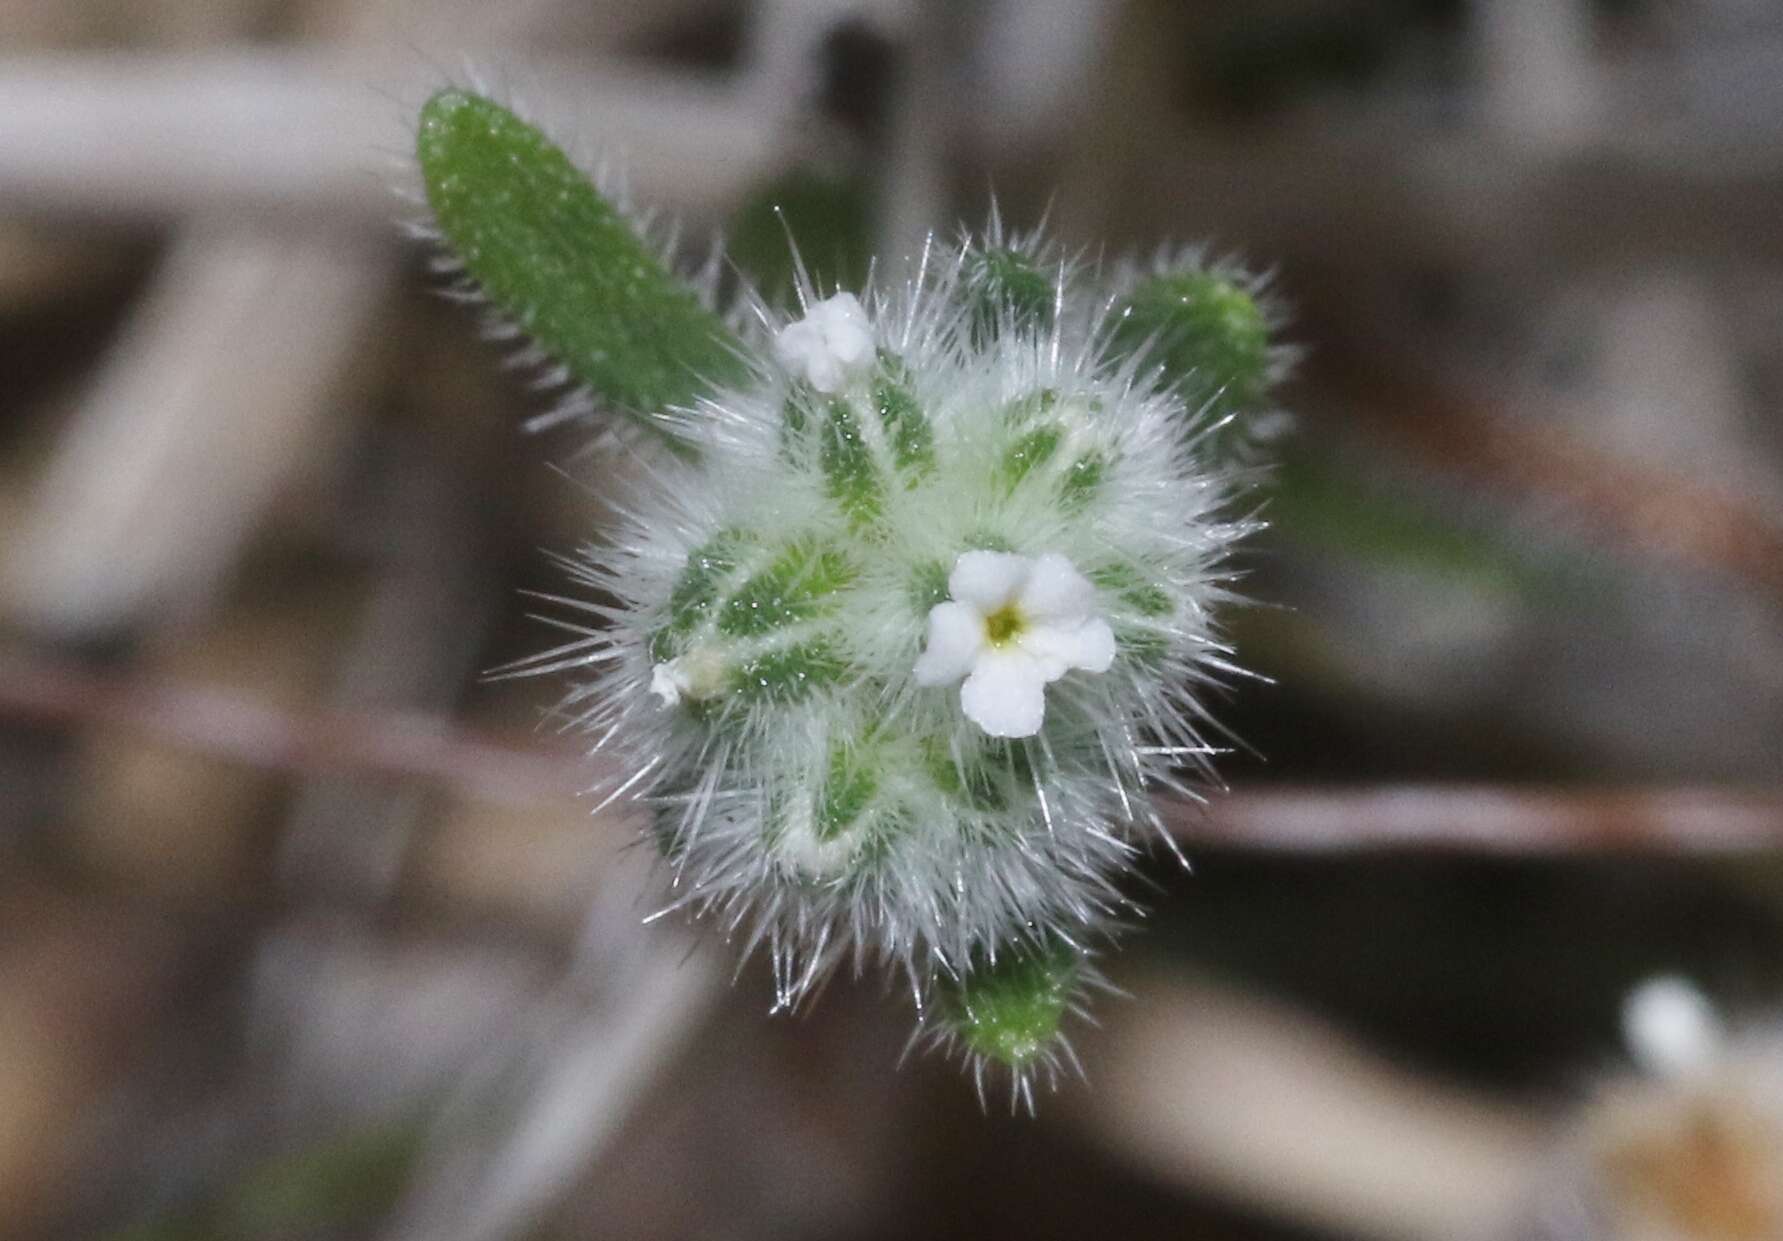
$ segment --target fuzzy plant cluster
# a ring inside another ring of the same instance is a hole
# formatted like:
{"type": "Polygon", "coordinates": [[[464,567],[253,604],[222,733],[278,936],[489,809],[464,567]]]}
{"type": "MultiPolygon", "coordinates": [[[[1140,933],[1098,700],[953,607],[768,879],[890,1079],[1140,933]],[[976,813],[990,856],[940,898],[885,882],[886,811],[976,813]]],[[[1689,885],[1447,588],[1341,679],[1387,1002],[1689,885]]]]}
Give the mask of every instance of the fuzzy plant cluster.
{"type": "Polygon", "coordinates": [[[1001,231],[928,247],[895,277],[855,291],[802,287],[785,310],[742,291],[722,313],[707,290],[678,280],[630,218],[534,127],[482,96],[447,90],[423,110],[417,148],[436,235],[507,327],[556,364],[570,409],[631,430],[646,464],[612,528],[571,562],[581,620],[572,641],[534,662],[571,680],[566,711],[619,772],[607,794],[642,802],[673,888],[669,907],[693,910],[772,962],[777,1007],[798,1005],[837,967],[889,966],[917,998],[917,1038],[954,1046],[977,1068],[1006,1067],[1018,1098],[1072,1055],[1060,1024],[1098,980],[1090,958],[1130,909],[1127,876],[1148,835],[1167,840],[1153,796],[1195,796],[1209,776],[1208,690],[1237,673],[1215,619],[1229,595],[1230,549],[1254,527],[1242,493],[1247,423],[1265,413],[1286,359],[1257,281],[1182,252],[1097,273],[1001,231]]]}

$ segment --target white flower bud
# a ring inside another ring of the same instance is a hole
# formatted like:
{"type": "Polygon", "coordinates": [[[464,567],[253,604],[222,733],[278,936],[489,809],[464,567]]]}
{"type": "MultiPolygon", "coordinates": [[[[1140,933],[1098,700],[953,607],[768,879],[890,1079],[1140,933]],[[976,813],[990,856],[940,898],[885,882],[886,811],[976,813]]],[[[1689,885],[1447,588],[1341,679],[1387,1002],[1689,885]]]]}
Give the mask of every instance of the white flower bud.
{"type": "Polygon", "coordinates": [[[802,378],[820,393],[837,394],[869,367],[876,354],[871,322],[854,293],[842,292],[810,306],[806,317],[788,325],[775,336],[774,355],[790,373],[802,378]]]}

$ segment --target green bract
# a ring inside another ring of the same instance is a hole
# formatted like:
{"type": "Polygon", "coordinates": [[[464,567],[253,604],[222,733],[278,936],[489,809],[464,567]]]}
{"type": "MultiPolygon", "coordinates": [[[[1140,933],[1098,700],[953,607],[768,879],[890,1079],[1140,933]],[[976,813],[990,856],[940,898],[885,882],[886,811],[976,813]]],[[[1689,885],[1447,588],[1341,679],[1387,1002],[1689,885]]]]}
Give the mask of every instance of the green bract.
{"type": "Polygon", "coordinates": [[[1063,1018],[1072,1003],[1083,965],[1079,953],[1066,944],[1037,948],[1022,947],[1005,953],[992,964],[982,964],[939,991],[939,1017],[947,1030],[969,1053],[1020,1070],[1051,1054],[1063,1018]]]}
{"type": "Polygon", "coordinates": [[[968,251],[964,260],[963,281],[973,320],[972,329],[980,339],[997,332],[1003,324],[1018,329],[1044,329],[1051,326],[1057,287],[1053,277],[1039,269],[1033,256],[1013,246],[992,246],[968,251]]]}
{"type": "Polygon", "coordinates": [[[1118,311],[1112,346],[1116,351],[1128,353],[1150,348],[1149,357],[1162,366],[1192,412],[1209,404],[1220,413],[1257,410],[1273,378],[1268,315],[1241,282],[1211,271],[1189,270],[1152,276],[1137,283],[1118,311]]]}

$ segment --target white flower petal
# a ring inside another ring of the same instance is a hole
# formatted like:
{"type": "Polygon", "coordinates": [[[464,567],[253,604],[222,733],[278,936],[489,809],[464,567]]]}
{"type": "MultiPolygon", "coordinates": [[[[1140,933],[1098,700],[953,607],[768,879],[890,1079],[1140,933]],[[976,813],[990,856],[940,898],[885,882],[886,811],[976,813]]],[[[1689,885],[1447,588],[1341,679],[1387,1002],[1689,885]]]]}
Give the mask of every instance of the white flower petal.
{"type": "Polygon", "coordinates": [[[1039,732],[1044,716],[1044,678],[1037,663],[1023,651],[990,649],[981,654],[961,689],[961,705],[964,713],[990,736],[1011,738],[1031,736],[1039,732]]]}
{"type": "Polygon", "coordinates": [[[1032,569],[1020,592],[1019,603],[1024,615],[1036,626],[1051,622],[1071,624],[1083,621],[1093,614],[1097,597],[1095,587],[1080,574],[1065,556],[1055,553],[1045,553],[1032,562],[1032,569]]]}
{"type": "Polygon", "coordinates": [[[1108,622],[1100,617],[1094,617],[1079,629],[1080,650],[1073,667],[1080,670],[1098,674],[1106,672],[1113,664],[1116,654],[1116,642],[1114,633],[1108,622]]]}
{"type": "Polygon", "coordinates": [[[951,684],[970,673],[986,641],[983,617],[974,608],[955,602],[943,602],[929,611],[926,647],[912,671],[918,685],[931,686],[951,684]]]}
{"type": "Polygon", "coordinates": [[[1036,659],[1048,682],[1059,679],[1067,670],[1076,669],[1097,673],[1105,672],[1112,664],[1115,654],[1115,639],[1111,628],[1105,620],[1095,617],[1074,626],[1036,626],[1023,633],[1017,640],[1018,646],[1036,659]]]}
{"type": "Polygon", "coordinates": [[[995,551],[975,550],[963,553],[958,558],[948,579],[949,591],[953,599],[974,606],[982,615],[989,615],[1012,603],[1028,578],[1033,563],[1028,557],[995,551]]]}
{"type": "Polygon", "coordinates": [[[1034,660],[1044,681],[1048,683],[1058,680],[1071,668],[1070,655],[1072,651],[1070,631],[1050,628],[1029,628],[1017,637],[1016,646],[1034,660]]]}

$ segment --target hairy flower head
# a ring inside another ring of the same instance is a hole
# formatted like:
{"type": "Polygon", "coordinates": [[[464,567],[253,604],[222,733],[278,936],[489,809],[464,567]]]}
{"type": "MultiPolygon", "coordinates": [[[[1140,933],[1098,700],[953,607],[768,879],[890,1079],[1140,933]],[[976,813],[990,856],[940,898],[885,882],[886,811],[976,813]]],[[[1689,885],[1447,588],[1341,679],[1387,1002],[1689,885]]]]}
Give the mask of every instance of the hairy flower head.
{"type": "MultiPolygon", "coordinates": [[[[1109,323],[1064,268],[1050,287],[1060,314],[997,316],[987,310],[969,241],[891,288],[816,297],[788,317],[755,307],[751,375],[682,412],[698,452],[656,460],[621,532],[576,567],[609,602],[589,605],[605,618],[569,657],[600,674],[574,693],[571,704],[601,747],[622,757],[616,790],[647,802],[676,887],[672,905],[704,913],[773,957],[780,1003],[795,1004],[839,961],[890,960],[927,996],[942,978],[961,997],[992,960],[1085,951],[1128,910],[1121,884],[1145,829],[1162,829],[1149,800],[1158,789],[1192,793],[1206,762],[1204,690],[1233,670],[1213,619],[1226,594],[1226,553],[1251,524],[1228,513],[1236,478],[1202,453],[1204,425],[1141,359],[1108,353],[1109,323]]],[[[1032,1040],[974,1037],[953,1044],[1008,1060],[1032,1040]]],[[[938,1012],[1004,1011],[964,1000],[938,1012]]]]}
{"type": "Polygon", "coordinates": [[[504,315],[495,333],[533,338],[518,360],[556,363],[540,379],[563,394],[548,422],[616,413],[635,443],[669,439],[674,451],[650,452],[617,529],[569,565],[587,593],[572,640],[527,665],[575,677],[564,714],[612,758],[609,797],[641,801],[675,886],[671,907],[701,912],[772,957],[780,1006],[807,996],[837,962],[887,961],[907,975],[921,1010],[918,1035],[1011,1070],[1018,1099],[1071,1054],[1057,1026],[1099,978],[1089,957],[1128,907],[1122,883],[1145,831],[1164,832],[1149,799],[1159,790],[1192,796],[1208,763],[1206,690],[1236,672],[1216,627],[1231,546],[1255,525],[1230,511],[1246,469],[1225,458],[1258,439],[1254,417],[1289,358],[1268,340],[1273,319],[1258,282],[1189,253],[1103,275],[1003,227],[924,251],[905,279],[821,297],[802,276],[792,315],[748,295],[726,315],[715,310],[715,277],[696,290],[678,281],[627,216],[536,128],[486,97],[448,88],[424,107],[416,146],[436,235],[454,251],[461,296],[486,295],[504,315]]]}

